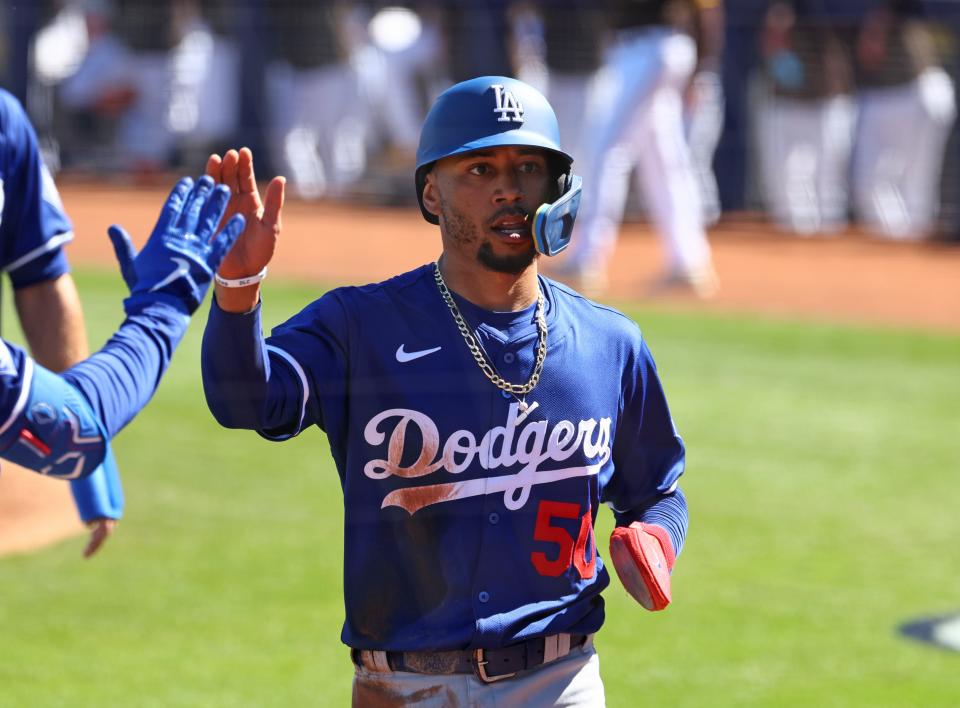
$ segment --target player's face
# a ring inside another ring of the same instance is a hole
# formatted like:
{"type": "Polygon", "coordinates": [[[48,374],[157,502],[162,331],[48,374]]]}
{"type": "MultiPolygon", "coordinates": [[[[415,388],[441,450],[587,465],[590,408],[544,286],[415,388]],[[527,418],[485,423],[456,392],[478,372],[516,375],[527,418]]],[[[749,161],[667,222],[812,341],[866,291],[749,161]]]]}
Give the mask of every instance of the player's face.
{"type": "Polygon", "coordinates": [[[496,272],[517,274],[525,270],[536,257],[531,229],[536,208],[549,199],[552,183],[546,152],[536,148],[512,146],[487,149],[454,156],[439,161],[430,174],[424,192],[424,203],[439,214],[445,250],[454,250],[496,272]]]}

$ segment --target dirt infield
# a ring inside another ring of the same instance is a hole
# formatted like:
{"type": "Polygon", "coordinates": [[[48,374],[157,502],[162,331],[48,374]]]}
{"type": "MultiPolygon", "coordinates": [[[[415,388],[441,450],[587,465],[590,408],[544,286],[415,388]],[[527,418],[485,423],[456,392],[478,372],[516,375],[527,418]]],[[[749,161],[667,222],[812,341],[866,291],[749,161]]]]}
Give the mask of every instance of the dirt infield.
{"type": "MultiPolygon", "coordinates": [[[[841,322],[903,326],[960,333],[960,247],[952,245],[884,242],[850,231],[834,237],[797,237],[779,233],[767,225],[749,220],[724,222],[710,233],[722,289],[716,297],[704,303],[680,292],[659,297],[665,305],[725,312],[748,312],[841,322]]],[[[379,280],[434,259],[439,251],[437,230],[423,221],[417,210],[289,201],[284,211],[284,230],[270,274],[324,282],[364,283],[379,280]]],[[[147,235],[169,187],[148,188],[74,181],[62,184],[62,196],[78,235],[68,252],[75,265],[114,263],[105,228],[112,223],[124,224],[139,245],[147,235]]],[[[0,553],[29,550],[81,531],[66,485],[5,466],[0,479],[0,553]]],[[[634,223],[624,228],[611,274],[610,299],[642,300],[661,265],[661,248],[648,228],[634,223]]]]}

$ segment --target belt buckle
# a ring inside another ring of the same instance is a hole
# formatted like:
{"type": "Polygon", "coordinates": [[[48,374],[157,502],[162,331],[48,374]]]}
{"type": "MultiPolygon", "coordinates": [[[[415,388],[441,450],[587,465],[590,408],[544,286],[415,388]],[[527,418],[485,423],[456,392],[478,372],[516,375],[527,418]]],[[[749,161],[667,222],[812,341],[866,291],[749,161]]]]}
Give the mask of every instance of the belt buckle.
{"type": "Polygon", "coordinates": [[[511,678],[515,676],[517,672],[494,676],[489,676],[486,672],[485,667],[488,662],[485,658],[485,651],[482,647],[473,651],[474,674],[484,683],[491,683],[511,678]]]}

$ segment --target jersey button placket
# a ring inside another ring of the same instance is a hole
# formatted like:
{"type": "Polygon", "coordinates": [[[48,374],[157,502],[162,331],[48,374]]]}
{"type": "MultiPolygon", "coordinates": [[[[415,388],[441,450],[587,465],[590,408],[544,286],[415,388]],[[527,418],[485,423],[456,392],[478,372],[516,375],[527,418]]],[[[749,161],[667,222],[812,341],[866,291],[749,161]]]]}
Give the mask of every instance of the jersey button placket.
{"type": "MultiPolygon", "coordinates": [[[[477,520],[481,526],[481,561],[474,575],[474,579],[478,584],[482,583],[488,587],[474,588],[475,611],[478,617],[486,620],[489,613],[493,611],[489,606],[493,595],[497,590],[498,582],[493,588],[489,587],[491,578],[498,578],[499,564],[494,553],[484,553],[484,549],[502,549],[509,540],[504,538],[504,533],[509,531],[509,526],[502,515],[503,493],[485,494],[483,514],[477,520]]],[[[492,337],[488,337],[482,342],[491,363],[500,375],[512,383],[516,376],[515,367],[518,361],[517,354],[503,351],[503,342],[492,337]]],[[[508,418],[509,404],[514,403],[515,399],[511,393],[491,386],[490,393],[494,402],[492,406],[494,417],[491,421],[491,426],[504,426],[508,418]],[[505,403],[497,403],[496,398],[501,398],[505,403]]],[[[489,475],[502,474],[507,470],[501,469],[488,471],[489,475]]]]}
{"type": "MultiPolygon", "coordinates": [[[[510,531],[503,509],[503,492],[484,494],[480,515],[476,517],[480,539],[480,561],[475,570],[473,577],[474,585],[472,595],[475,615],[478,621],[478,629],[482,632],[489,631],[490,614],[501,608],[492,608],[491,604],[500,584],[500,571],[499,552],[511,541],[503,536],[510,531]]],[[[508,418],[508,402],[513,402],[514,398],[511,394],[491,386],[489,390],[494,414],[490,421],[490,427],[505,425],[508,418]],[[504,403],[498,403],[502,396],[504,403]]],[[[485,472],[491,476],[504,474],[506,470],[501,467],[485,472]]],[[[503,359],[503,352],[497,352],[492,360],[498,362],[503,359]]]]}

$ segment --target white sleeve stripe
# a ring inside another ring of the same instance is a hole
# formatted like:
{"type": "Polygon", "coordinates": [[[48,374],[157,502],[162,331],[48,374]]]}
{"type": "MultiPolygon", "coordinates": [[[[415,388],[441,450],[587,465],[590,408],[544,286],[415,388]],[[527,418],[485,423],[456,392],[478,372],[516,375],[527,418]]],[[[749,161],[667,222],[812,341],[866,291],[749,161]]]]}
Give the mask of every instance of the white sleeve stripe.
{"type": "Polygon", "coordinates": [[[300,418],[298,422],[296,430],[299,431],[303,423],[304,418],[309,395],[309,388],[306,376],[304,370],[294,357],[285,351],[273,345],[266,345],[267,351],[280,357],[290,365],[294,370],[299,378],[303,392],[300,418]]]}
{"type": "Polygon", "coordinates": [[[19,417],[26,405],[29,395],[32,382],[33,370],[33,361],[28,356],[25,360],[21,389],[16,403],[10,415],[0,428],[0,435],[3,435],[7,430],[19,417]]]}
{"type": "Polygon", "coordinates": [[[7,265],[6,270],[10,272],[15,270],[46,253],[55,249],[74,239],[74,231],[69,231],[58,235],[52,238],[40,246],[30,251],[7,265]]]}

